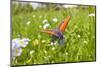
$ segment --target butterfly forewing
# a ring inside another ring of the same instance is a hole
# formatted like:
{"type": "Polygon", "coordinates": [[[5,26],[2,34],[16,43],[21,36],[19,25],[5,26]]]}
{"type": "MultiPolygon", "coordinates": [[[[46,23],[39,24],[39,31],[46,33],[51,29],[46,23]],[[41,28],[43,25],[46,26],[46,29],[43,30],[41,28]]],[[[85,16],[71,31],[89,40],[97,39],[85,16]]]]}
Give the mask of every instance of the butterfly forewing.
{"type": "Polygon", "coordinates": [[[70,16],[66,16],[68,17],[59,25],[59,29],[61,32],[65,32],[65,30],[67,26],[70,19],[70,16]]]}

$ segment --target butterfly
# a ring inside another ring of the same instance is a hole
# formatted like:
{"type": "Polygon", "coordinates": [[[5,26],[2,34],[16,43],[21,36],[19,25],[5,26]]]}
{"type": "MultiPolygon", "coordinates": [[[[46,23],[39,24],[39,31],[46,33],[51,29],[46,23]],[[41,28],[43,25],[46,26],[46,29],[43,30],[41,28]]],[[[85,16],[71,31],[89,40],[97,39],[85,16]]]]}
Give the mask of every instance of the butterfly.
{"type": "Polygon", "coordinates": [[[64,20],[64,21],[59,24],[59,26],[54,29],[50,30],[41,30],[41,32],[48,33],[50,36],[51,34],[51,42],[54,43],[57,39],[59,44],[64,44],[64,38],[63,34],[65,31],[65,30],[67,27],[71,17],[69,16],[67,16],[64,20]]]}

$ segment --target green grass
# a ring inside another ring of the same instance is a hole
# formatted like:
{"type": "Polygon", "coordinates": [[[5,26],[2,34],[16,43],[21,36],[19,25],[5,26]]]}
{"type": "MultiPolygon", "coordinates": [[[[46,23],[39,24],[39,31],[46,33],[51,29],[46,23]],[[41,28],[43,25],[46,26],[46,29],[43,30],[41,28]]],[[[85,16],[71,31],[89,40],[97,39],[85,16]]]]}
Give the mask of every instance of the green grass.
{"type": "MultiPolygon", "coordinates": [[[[31,40],[27,46],[28,47],[23,48],[23,52],[22,52],[21,56],[17,57],[13,60],[12,61],[12,65],[19,65],[42,64],[53,63],[68,62],[72,62],[89,61],[95,61],[96,59],[95,52],[96,48],[95,39],[96,39],[95,35],[95,26],[96,22],[95,21],[95,17],[89,17],[88,15],[91,13],[95,13],[95,7],[91,6],[90,6],[87,8],[80,7],[76,8],[69,8],[67,9],[63,8],[58,10],[51,7],[52,8],[39,9],[31,11],[20,11],[20,6],[17,10],[16,8],[17,12],[19,9],[19,12],[15,13],[14,14],[14,10],[12,7],[12,13],[13,11],[12,18],[12,39],[18,37],[18,35],[21,35],[21,37],[26,37],[30,39],[31,40]],[[39,28],[39,26],[43,26],[44,24],[41,22],[46,19],[47,19],[50,25],[49,29],[52,29],[58,26],[66,16],[67,16],[70,15],[71,17],[71,19],[66,30],[64,34],[65,38],[65,44],[62,46],[57,44],[52,46],[49,44],[48,44],[50,41],[50,36],[47,34],[39,32],[42,28],[39,28]],[[55,17],[59,18],[57,19],[59,20],[55,23],[51,20],[55,17]],[[35,52],[31,55],[30,56],[30,51],[34,50],[33,51],[35,52]],[[29,21],[31,22],[28,26],[27,23],[29,21]],[[42,41],[43,40],[46,42],[42,43],[42,41]],[[40,19],[39,16],[42,16],[40,19]],[[32,16],[36,15],[35,16],[35,17],[32,16]]],[[[28,9],[27,6],[26,8],[28,9]]]]}

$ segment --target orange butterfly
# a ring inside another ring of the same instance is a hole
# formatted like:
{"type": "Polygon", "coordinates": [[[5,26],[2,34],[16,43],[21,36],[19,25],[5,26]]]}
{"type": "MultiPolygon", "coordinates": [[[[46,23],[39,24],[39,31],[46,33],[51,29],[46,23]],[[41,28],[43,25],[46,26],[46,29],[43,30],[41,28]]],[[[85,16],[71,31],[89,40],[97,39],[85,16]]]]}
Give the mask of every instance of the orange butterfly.
{"type": "Polygon", "coordinates": [[[59,44],[64,44],[63,40],[64,41],[63,33],[64,33],[66,28],[68,25],[69,21],[71,17],[69,16],[67,16],[63,22],[56,28],[52,30],[41,30],[41,32],[44,32],[50,34],[52,37],[51,43],[52,41],[54,43],[56,39],[59,39],[59,44]]]}

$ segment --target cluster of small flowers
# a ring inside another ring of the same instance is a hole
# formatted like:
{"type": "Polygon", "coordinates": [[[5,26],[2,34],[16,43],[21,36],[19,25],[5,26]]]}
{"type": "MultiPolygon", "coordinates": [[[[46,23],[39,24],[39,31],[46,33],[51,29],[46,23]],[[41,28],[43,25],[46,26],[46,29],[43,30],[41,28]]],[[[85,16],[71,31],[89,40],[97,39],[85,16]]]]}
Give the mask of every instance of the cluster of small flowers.
{"type": "Polygon", "coordinates": [[[22,48],[25,48],[28,44],[29,41],[31,41],[27,38],[21,38],[23,39],[19,38],[16,38],[12,40],[12,55],[13,57],[20,56],[22,52],[22,48]]]}
{"type": "MultiPolygon", "coordinates": [[[[50,25],[47,19],[44,19],[42,23],[44,24],[43,27],[43,29],[47,29],[50,25]]],[[[57,22],[59,20],[57,18],[53,18],[52,20],[53,22],[57,22]]],[[[41,26],[40,27],[41,29],[41,26]]]]}

